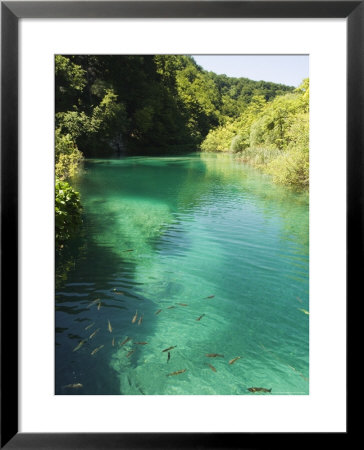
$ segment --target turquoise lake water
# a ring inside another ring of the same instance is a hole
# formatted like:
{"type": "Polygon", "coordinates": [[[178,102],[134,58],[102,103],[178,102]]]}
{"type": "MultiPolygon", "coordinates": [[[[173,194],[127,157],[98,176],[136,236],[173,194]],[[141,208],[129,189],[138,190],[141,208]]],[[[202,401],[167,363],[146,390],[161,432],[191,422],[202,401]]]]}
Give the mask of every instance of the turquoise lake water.
{"type": "Polygon", "coordinates": [[[82,234],[66,249],[63,259],[57,261],[55,394],[142,395],[220,394],[227,395],[299,395],[309,393],[309,218],[308,195],[273,184],[267,176],[227,156],[201,154],[175,157],[131,157],[123,159],[88,160],[75,185],[80,192],[84,208],[82,234]],[[251,393],[249,387],[271,388],[271,393],[251,393]],[[206,354],[224,355],[210,358],[206,354]],[[228,362],[240,356],[232,365],[228,362]]]}

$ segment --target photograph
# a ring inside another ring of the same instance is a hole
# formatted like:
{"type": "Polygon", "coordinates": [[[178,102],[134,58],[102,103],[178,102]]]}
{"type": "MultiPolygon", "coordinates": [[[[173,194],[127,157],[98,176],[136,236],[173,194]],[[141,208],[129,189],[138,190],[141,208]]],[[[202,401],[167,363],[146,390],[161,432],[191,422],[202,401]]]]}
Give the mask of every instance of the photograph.
{"type": "Polygon", "coordinates": [[[309,56],[305,54],[198,55],[172,54],[139,55],[55,54],[54,59],[55,93],[54,141],[55,219],[55,395],[309,395],[309,56]]]}

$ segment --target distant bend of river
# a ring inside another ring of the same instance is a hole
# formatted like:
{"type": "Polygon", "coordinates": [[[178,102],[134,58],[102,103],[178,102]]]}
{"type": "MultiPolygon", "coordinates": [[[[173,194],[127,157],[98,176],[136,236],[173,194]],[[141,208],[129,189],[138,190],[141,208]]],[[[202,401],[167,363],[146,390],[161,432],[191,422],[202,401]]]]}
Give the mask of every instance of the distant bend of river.
{"type": "Polygon", "coordinates": [[[309,393],[309,312],[308,195],[274,185],[267,176],[224,155],[195,154],[175,157],[129,157],[124,159],[86,160],[84,172],[75,184],[82,196],[83,220],[81,237],[73,241],[64,258],[57,262],[56,315],[56,394],[175,395],[191,394],[258,395],[300,395],[309,393]],[[250,387],[264,387],[272,392],[250,392],[250,387]]]}

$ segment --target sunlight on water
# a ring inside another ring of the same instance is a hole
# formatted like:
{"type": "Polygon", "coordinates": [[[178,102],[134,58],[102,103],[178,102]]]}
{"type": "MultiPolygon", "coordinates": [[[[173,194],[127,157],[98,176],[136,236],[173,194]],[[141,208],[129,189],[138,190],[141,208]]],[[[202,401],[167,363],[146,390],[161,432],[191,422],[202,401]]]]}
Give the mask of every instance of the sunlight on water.
{"type": "Polygon", "coordinates": [[[262,395],[248,391],[250,387],[272,388],[271,394],[309,394],[308,375],[308,194],[294,192],[271,183],[269,178],[227,156],[194,155],[182,157],[155,158],[139,157],[115,160],[90,160],[85,163],[85,171],[77,182],[84,207],[83,235],[73,243],[61,266],[66,268],[56,293],[56,394],[229,394],[262,395]],[[65,386],[78,383],[83,387],[71,388],[65,386]],[[210,358],[207,354],[223,355],[210,358]]]}

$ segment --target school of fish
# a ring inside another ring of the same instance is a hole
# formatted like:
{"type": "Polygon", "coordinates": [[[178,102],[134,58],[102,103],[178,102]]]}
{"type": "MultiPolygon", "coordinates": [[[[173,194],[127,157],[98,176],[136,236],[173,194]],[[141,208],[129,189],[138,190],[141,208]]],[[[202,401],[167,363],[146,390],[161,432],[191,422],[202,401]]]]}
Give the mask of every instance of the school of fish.
{"type": "MultiPolygon", "coordinates": [[[[89,335],[88,339],[83,339],[73,348],[73,352],[79,351],[87,342],[95,337],[101,329],[97,328],[89,335]]],[[[133,342],[132,337],[126,336],[123,341],[119,341],[118,347],[124,347],[130,340],[136,346],[144,346],[148,344],[148,342],[144,341],[133,342]]],[[[137,322],[138,326],[142,325],[144,316],[144,314],[138,315],[138,311],[137,309],[131,320],[132,325],[137,322]]],[[[260,392],[267,393],[271,393],[272,388],[256,387],[250,387],[246,389],[252,393],[260,392]]],[[[167,352],[167,363],[171,360],[171,351],[177,348],[177,345],[172,345],[160,351],[163,353],[167,352]]],[[[88,304],[87,309],[97,304],[97,310],[100,310],[102,302],[100,298],[96,298],[88,304]]],[[[168,377],[182,374],[188,371],[186,367],[166,374],[168,377]]],[[[71,383],[62,387],[66,388],[73,389],[78,389],[83,387],[83,383],[71,383]]],[[[126,357],[129,358],[134,354],[137,348],[132,346],[126,349],[126,357]]],[[[224,354],[214,353],[206,353],[205,356],[209,358],[224,358],[224,354]]],[[[90,355],[93,356],[106,346],[102,344],[92,350],[90,355]]],[[[228,361],[228,365],[232,365],[237,361],[243,357],[241,356],[236,356],[228,361]]],[[[185,303],[176,303],[176,305],[170,305],[165,309],[174,309],[178,305],[184,307],[189,305],[185,303]]],[[[107,321],[107,329],[109,333],[113,333],[113,328],[109,319],[107,321]]],[[[95,326],[95,322],[92,322],[83,329],[87,331],[95,326]]],[[[216,374],[217,368],[207,362],[207,366],[216,374]]],[[[126,295],[115,288],[110,291],[119,295],[126,295]]],[[[194,320],[199,321],[207,314],[202,314],[194,320]]],[[[310,313],[302,308],[296,308],[308,315],[310,313]]],[[[164,310],[163,309],[159,309],[153,314],[158,315],[164,310]]],[[[115,336],[113,336],[111,343],[113,348],[115,345],[115,336]]],[[[209,295],[203,299],[211,299],[215,297],[215,295],[209,295]]],[[[129,250],[125,250],[125,252],[131,252],[134,250],[130,249],[129,250]]],[[[301,373],[300,375],[306,380],[308,380],[301,373]]],[[[263,345],[260,346],[265,350],[266,350],[263,345]]],[[[302,301],[297,296],[297,300],[302,301]]],[[[293,370],[297,370],[290,366],[293,370]]]]}

